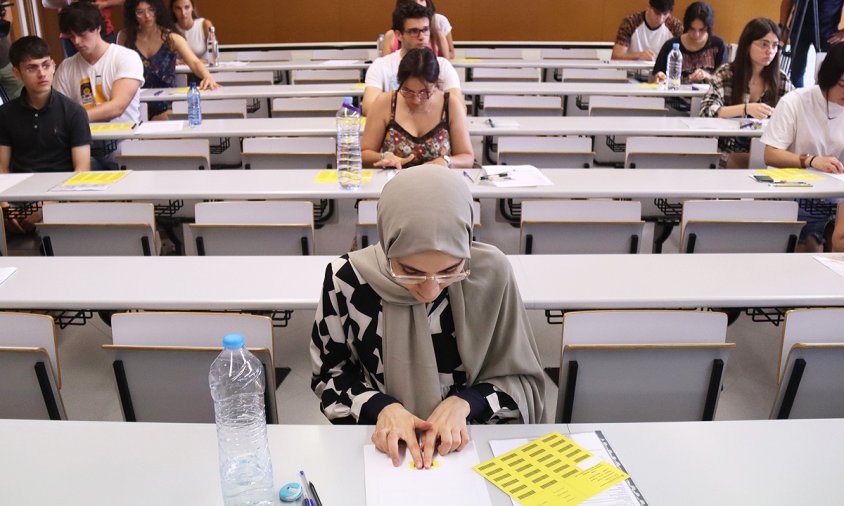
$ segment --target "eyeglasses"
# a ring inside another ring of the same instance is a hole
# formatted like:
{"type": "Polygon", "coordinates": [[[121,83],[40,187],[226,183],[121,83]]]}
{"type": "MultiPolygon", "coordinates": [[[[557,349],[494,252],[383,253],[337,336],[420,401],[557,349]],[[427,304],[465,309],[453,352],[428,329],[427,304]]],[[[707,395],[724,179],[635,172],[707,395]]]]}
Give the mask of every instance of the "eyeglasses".
{"type": "Polygon", "coordinates": [[[52,60],[48,60],[41,63],[40,65],[36,64],[28,65],[23,67],[23,71],[28,74],[33,75],[37,73],[40,69],[47,73],[52,70],[54,66],[54,62],[52,60]]]}
{"type": "Polygon", "coordinates": [[[767,51],[771,49],[777,50],[777,51],[781,49],[781,46],[779,45],[779,41],[761,40],[757,40],[752,43],[761,49],[767,51]]]}
{"type": "Polygon", "coordinates": [[[399,91],[405,97],[409,99],[418,98],[421,100],[426,100],[430,98],[435,92],[435,88],[425,89],[418,91],[413,91],[402,87],[399,91]]]}
{"type": "Polygon", "coordinates": [[[421,34],[429,35],[430,31],[430,27],[420,28],[413,28],[407,29],[402,32],[403,33],[407,34],[413,37],[417,37],[421,34]]]}
{"type": "Polygon", "coordinates": [[[155,8],[151,7],[150,7],[146,9],[136,9],[135,12],[136,17],[141,17],[145,15],[146,14],[154,16],[156,12],[155,8]]]}
{"type": "Polygon", "coordinates": [[[464,265],[464,270],[453,274],[443,274],[431,275],[427,274],[423,275],[399,275],[394,272],[392,259],[389,262],[389,271],[391,276],[399,283],[407,285],[413,285],[425,283],[429,278],[439,284],[451,284],[467,278],[470,274],[470,270],[465,268],[465,262],[464,265]]]}

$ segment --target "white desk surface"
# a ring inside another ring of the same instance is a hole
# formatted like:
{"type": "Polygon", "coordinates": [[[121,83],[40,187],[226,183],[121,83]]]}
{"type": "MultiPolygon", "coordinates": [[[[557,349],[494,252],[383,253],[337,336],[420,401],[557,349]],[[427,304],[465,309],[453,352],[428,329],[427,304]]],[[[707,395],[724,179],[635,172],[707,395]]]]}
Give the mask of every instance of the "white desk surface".
{"type": "MultiPolygon", "coordinates": [[[[844,279],[807,254],[641,254],[633,255],[509,255],[525,306],[529,309],[568,309],[844,306],[844,279]]],[[[251,310],[314,309],[318,302],[326,265],[332,256],[296,257],[0,257],[0,267],[16,267],[17,271],[0,286],[0,309],[63,309],[251,310]]]]}
{"type": "MultiPolygon", "coordinates": [[[[34,174],[4,191],[0,191],[0,201],[32,201],[57,199],[77,201],[161,199],[220,199],[377,198],[391,173],[373,168],[373,178],[358,191],[350,192],[333,183],[316,183],[317,169],[295,170],[253,170],[133,171],[104,191],[49,192],[70,177],[73,173],[44,173],[34,174]]],[[[754,172],[749,170],[676,169],[619,169],[593,168],[589,169],[542,169],[543,173],[553,182],[553,186],[518,188],[499,188],[486,183],[468,183],[474,198],[783,198],[823,198],[844,197],[844,181],[825,175],[808,188],[774,187],[756,182],[749,177],[754,172]]],[[[480,169],[468,169],[468,173],[477,181],[480,169]]]]}
{"type": "MultiPolygon", "coordinates": [[[[490,126],[486,117],[468,117],[468,127],[470,135],[484,136],[557,135],[587,135],[690,136],[716,137],[721,136],[744,137],[761,137],[762,129],[742,129],[738,120],[692,117],[604,117],[574,116],[526,117],[492,118],[496,127],[490,126]]],[[[174,132],[154,132],[138,133],[135,129],[100,131],[92,132],[92,139],[98,140],[137,138],[197,138],[275,136],[336,136],[335,118],[331,117],[306,117],[302,118],[255,118],[204,120],[200,126],[191,129],[184,120],[179,130],[174,132]]]]}
{"type": "MultiPolygon", "coordinates": [[[[643,96],[660,97],[701,97],[706,94],[707,85],[683,85],[680,90],[660,89],[638,83],[602,83],[502,82],[472,82],[461,83],[461,90],[466,95],[548,95],[552,96],[573,95],[643,96]]],[[[216,90],[202,92],[202,99],[267,98],[296,97],[345,96],[362,96],[364,91],[363,83],[339,83],[331,84],[265,85],[224,86],[216,90]]],[[[141,102],[160,101],[186,100],[186,93],[176,88],[141,89],[141,102]]]]}
{"type": "MultiPolygon", "coordinates": [[[[211,72],[245,72],[268,71],[314,70],[367,69],[371,64],[361,60],[350,59],[348,60],[302,60],[280,61],[256,61],[242,62],[222,61],[216,66],[205,66],[211,72]]],[[[188,74],[192,72],[187,65],[176,65],[176,74],[188,74]]]]}
{"type": "MultiPolygon", "coordinates": [[[[844,451],[844,419],[808,420],[575,425],[510,425],[469,427],[481,461],[493,458],[488,443],[490,439],[533,438],[555,431],[567,433],[601,430],[651,506],[669,505],[754,504],[777,505],[810,504],[815,505],[840,504],[840,456],[844,451]]],[[[215,425],[201,424],[0,420],[0,504],[110,505],[114,504],[221,505],[215,425]]],[[[326,506],[353,506],[365,504],[365,485],[362,447],[370,442],[373,426],[345,426],[269,425],[268,438],[273,461],[274,487],[296,480],[299,468],[305,470],[326,506]]],[[[510,505],[507,495],[487,483],[487,490],[495,506],[510,505]]]]}
{"type": "MultiPolygon", "coordinates": [[[[305,42],[271,43],[225,44],[220,45],[221,52],[246,50],[303,49],[346,49],[375,48],[375,43],[371,41],[338,41],[334,42],[305,42]]],[[[614,43],[605,41],[483,41],[459,40],[455,42],[456,48],[485,48],[508,47],[538,48],[542,47],[557,48],[598,48],[611,49],[614,43]]]]}

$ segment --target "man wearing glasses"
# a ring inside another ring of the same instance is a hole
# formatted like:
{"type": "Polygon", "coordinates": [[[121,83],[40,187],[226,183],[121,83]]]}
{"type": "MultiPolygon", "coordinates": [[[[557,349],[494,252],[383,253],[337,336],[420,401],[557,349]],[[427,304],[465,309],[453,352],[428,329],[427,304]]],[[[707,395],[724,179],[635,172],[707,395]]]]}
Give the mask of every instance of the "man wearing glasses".
{"type": "MultiPolygon", "coordinates": [[[[389,92],[398,89],[397,74],[400,62],[410,49],[429,47],[431,18],[429,11],[424,7],[415,3],[397,5],[393,13],[393,29],[401,45],[400,50],[374,60],[372,64],[367,71],[365,79],[365,89],[362,101],[364,115],[375,99],[383,92],[389,92]]],[[[460,94],[460,84],[458,75],[451,63],[445,58],[438,57],[440,76],[440,82],[443,90],[460,94]]]]}
{"type": "Polygon", "coordinates": [[[620,25],[612,52],[612,60],[655,60],[658,52],[669,39],[681,36],[683,32],[683,26],[679,19],[670,14],[674,5],[674,0],[649,0],[649,5],[647,9],[627,16],[620,25]]]}
{"type": "Polygon", "coordinates": [[[12,44],[9,55],[15,76],[23,82],[24,88],[19,97],[0,107],[0,173],[58,172],[90,170],[90,148],[91,136],[86,112],[82,106],[51,88],[56,65],[50,56],[49,46],[40,38],[35,36],[26,36],[12,44]]]}

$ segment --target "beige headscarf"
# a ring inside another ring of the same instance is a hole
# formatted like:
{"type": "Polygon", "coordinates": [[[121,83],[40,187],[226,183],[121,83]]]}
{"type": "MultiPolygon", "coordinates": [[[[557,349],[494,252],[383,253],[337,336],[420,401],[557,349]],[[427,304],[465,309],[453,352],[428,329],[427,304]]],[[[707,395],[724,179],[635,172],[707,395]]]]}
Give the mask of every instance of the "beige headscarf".
{"type": "Polygon", "coordinates": [[[349,254],[353,266],[382,299],[383,337],[382,347],[386,393],[401,401],[408,410],[423,419],[427,418],[441,401],[438,370],[425,305],[417,301],[406,288],[396,282],[389,274],[388,259],[429,251],[439,251],[456,257],[469,259],[471,276],[447,287],[459,353],[467,375],[467,385],[489,383],[506,393],[517,403],[524,422],[534,423],[543,421],[544,379],[538,351],[509,261],[496,247],[472,241],[473,215],[471,193],[458,172],[436,165],[422,165],[401,171],[384,187],[379,201],[377,221],[381,242],[349,254]]]}

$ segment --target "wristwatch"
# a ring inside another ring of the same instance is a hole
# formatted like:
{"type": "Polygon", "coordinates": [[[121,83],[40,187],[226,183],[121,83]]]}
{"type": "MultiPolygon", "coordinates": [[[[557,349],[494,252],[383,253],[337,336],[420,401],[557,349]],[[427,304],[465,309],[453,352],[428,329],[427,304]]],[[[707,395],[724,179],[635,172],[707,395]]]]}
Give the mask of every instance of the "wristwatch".
{"type": "Polygon", "coordinates": [[[448,168],[452,168],[452,161],[451,157],[447,155],[443,155],[443,158],[446,162],[448,168]]]}

